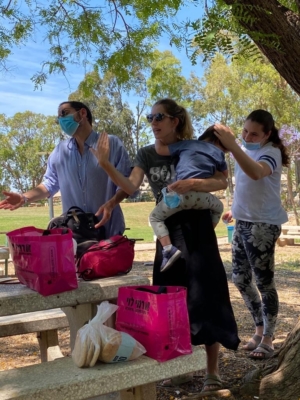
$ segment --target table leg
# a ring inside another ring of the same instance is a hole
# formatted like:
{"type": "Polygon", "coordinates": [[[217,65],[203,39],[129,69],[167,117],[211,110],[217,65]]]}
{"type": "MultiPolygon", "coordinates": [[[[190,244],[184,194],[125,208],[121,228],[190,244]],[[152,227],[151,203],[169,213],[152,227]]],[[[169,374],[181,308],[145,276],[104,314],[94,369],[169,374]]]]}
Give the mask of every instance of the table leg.
{"type": "Polygon", "coordinates": [[[41,362],[53,361],[54,360],[63,357],[63,355],[60,349],[58,341],[58,334],[57,329],[53,329],[55,330],[50,330],[37,333],[37,337],[39,342],[41,357],[41,362]]]}
{"type": "Polygon", "coordinates": [[[5,259],[5,275],[7,278],[8,274],[8,259],[5,259]]]}
{"type": "MultiPolygon", "coordinates": [[[[71,351],[73,350],[75,343],[77,332],[81,327],[87,323],[96,315],[97,311],[97,304],[83,304],[78,306],[70,307],[65,307],[61,309],[66,315],[68,319],[70,330],[70,345],[71,351]]],[[[114,313],[105,323],[105,325],[115,329],[115,322],[116,316],[114,313]]],[[[116,304],[116,300],[109,301],[116,304]]]]}
{"type": "Polygon", "coordinates": [[[86,399],[89,400],[156,400],[157,396],[156,395],[156,383],[151,383],[145,385],[132,388],[127,390],[123,390],[119,392],[114,392],[104,395],[97,396],[90,398],[86,399]]]}
{"type": "Polygon", "coordinates": [[[94,317],[97,309],[95,304],[85,304],[72,307],[65,307],[61,309],[66,315],[68,319],[69,323],[70,331],[70,343],[71,351],[73,350],[78,329],[79,329],[94,317]]]}

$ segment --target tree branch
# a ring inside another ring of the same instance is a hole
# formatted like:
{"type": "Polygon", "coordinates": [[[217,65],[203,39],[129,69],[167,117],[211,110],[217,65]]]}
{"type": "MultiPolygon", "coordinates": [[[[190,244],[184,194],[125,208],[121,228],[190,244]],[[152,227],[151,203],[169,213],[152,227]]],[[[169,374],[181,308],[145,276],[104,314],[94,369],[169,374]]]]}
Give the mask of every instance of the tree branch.
{"type": "Polygon", "coordinates": [[[299,75],[295,73],[296,69],[295,60],[300,60],[300,15],[283,6],[276,0],[257,0],[251,1],[247,0],[243,1],[227,0],[223,1],[229,5],[240,5],[244,7],[248,15],[251,15],[251,19],[243,18],[239,15],[234,14],[240,12],[236,7],[232,7],[233,14],[237,19],[238,23],[242,26],[261,51],[269,60],[280,74],[297,93],[300,94],[300,84],[299,75]],[[277,45],[267,42],[267,37],[274,37],[278,39],[277,45]]]}
{"type": "Polygon", "coordinates": [[[9,1],[5,9],[4,10],[4,14],[7,10],[8,11],[9,8],[11,4],[11,0],[9,0],[9,1]]]}

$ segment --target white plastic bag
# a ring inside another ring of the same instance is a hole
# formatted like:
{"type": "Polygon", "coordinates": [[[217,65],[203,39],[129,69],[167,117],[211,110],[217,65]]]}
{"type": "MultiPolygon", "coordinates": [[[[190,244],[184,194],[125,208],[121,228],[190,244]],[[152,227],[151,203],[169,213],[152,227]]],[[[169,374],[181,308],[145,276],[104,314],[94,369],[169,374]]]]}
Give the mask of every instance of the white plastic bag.
{"type": "Polygon", "coordinates": [[[96,308],[98,308],[96,316],[87,324],[78,330],[74,349],[72,353],[72,357],[76,365],[80,367],[94,366],[98,359],[106,363],[112,363],[130,360],[134,359],[145,353],[146,349],[130,335],[126,333],[118,331],[103,324],[113,315],[119,306],[109,303],[108,301],[104,301],[96,308]]]}
{"type": "Polygon", "coordinates": [[[80,328],[77,333],[75,344],[72,354],[72,358],[75,364],[79,367],[90,367],[94,366],[98,359],[100,352],[101,341],[98,334],[91,324],[90,322],[81,328],[80,328]]]}

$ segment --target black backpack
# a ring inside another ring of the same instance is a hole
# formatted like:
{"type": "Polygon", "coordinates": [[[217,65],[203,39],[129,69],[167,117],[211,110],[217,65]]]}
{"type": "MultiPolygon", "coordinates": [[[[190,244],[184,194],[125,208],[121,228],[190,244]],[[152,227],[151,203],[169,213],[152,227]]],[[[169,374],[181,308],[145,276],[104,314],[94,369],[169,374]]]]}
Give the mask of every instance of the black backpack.
{"type": "Polygon", "coordinates": [[[101,240],[105,239],[105,229],[103,225],[99,228],[95,228],[95,224],[99,222],[96,216],[92,213],[87,213],[80,208],[75,206],[73,206],[65,213],[58,217],[52,218],[49,223],[47,229],[61,228],[64,227],[69,228],[73,233],[73,237],[77,243],[77,258],[91,246],[97,243],[101,240]]]}

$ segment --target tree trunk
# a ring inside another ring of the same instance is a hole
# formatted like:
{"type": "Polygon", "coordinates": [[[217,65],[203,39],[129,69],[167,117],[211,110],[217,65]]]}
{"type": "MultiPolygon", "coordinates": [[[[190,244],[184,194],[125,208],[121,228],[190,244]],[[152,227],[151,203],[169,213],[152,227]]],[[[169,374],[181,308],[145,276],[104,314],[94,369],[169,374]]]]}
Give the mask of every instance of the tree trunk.
{"type": "Polygon", "coordinates": [[[251,18],[239,18],[239,10],[234,6],[232,10],[240,25],[244,28],[246,33],[250,36],[261,51],[269,60],[279,73],[300,96],[300,70],[299,66],[300,52],[300,15],[283,6],[276,0],[247,0],[243,1],[239,0],[223,0],[228,5],[239,5],[244,6],[251,18]],[[266,43],[267,35],[277,35],[280,46],[271,45],[266,43]],[[261,38],[256,35],[258,32],[264,35],[261,38]]]}
{"type": "Polygon", "coordinates": [[[296,222],[296,225],[299,225],[299,220],[297,210],[294,199],[293,194],[292,180],[291,176],[291,172],[290,168],[288,168],[287,173],[287,184],[289,197],[290,203],[292,207],[294,214],[296,222]]]}
{"type": "Polygon", "coordinates": [[[296,157],[295,158],[295,170],[296,182],[296,186],[297,190],[298,190],[300,183],[300,159],[296,157]]]}
{"type": "Polygon", "coordinates": [[[233,183],[232,179],[233,177],[232,167],[229,154],[226,154],[226,158],[228,169],[228,180],[227,178],[229,191],[231,198],[232,198],[234,192],[233,183]]]}
{"type": "Polygon", "coordinates": [[[300,381],[299,377],[300,365],[300,319],[296,325],[287,337],[280,350],[276,353],[274,358],[272,358],[262,365],[262,367],[258,369],[258,368],[248,373],[244,380],[244,384],[236,395],[237,400],[239,395],[248,398],[256,398],[260,400],[299,400],[300,396],[300,381]]]}
{"type": "Polygon", "coordinates": [[[267,373],[261,380],[259,391],[259,400],[299,400],[300,396],[300,381],[299,377],[300,365],[300,319],[294,328],[287,337],[278,355],[278,362],[271,374],[267,366],[262,370],[262,374],[267,373]]]}

